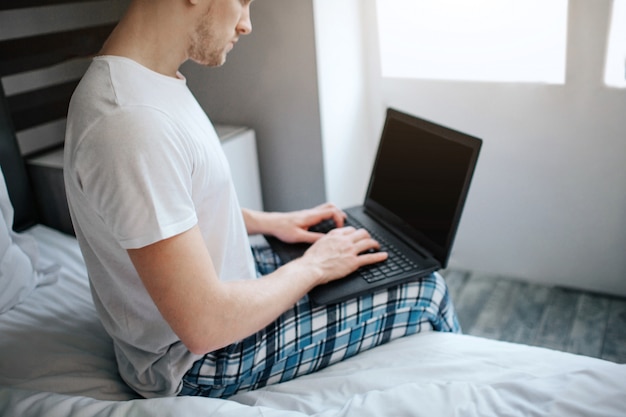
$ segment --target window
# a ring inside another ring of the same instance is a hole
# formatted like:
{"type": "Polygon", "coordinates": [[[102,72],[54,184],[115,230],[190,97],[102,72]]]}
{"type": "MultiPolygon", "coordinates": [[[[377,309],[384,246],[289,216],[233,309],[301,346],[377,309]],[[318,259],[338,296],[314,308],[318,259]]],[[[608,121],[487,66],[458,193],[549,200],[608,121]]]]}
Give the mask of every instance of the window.
{"type": "Polygon", "coordinates": [[[606,63],[605,68],[605,84],[612,87],[626,88],[626,0],[613,0],[613,7],[609,34],[606,63]]]}
{"type": "Polygon", "coordinates": [[[383,77],[508,82],[536,82],[564,84],[565,78],[568,0],[377,0],[377,14],[381,55],[382,73],[383,77]]]}

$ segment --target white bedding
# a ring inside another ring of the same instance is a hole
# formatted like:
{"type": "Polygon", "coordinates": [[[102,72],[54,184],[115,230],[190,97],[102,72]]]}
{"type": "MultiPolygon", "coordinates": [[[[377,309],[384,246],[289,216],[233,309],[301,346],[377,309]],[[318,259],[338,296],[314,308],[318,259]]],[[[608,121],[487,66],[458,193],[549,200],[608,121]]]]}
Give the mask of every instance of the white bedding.
{"type": "Polygon", "coordinates": [[[0,416],[103,416],[391,416],[626,416],[626,366],[600,360],[538,348],[454,334],[425,333],[398,340],[316,373],[290,382],[235,396],[228,400],[184,397],[141,400],[126,387],[117,374],[110,340],[99,323],[92,304],[85,270],[75,239],[42,226],[37,226],[28,232],[39,241],[42,259],[63,265],[58,283],[37,288],[26,301],[0,317],[0,416]]]}

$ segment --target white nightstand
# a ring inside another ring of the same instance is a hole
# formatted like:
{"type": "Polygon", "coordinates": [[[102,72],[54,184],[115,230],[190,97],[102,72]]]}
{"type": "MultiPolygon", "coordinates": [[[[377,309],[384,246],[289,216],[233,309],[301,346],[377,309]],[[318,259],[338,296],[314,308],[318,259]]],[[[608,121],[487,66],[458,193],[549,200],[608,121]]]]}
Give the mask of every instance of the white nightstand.
{"type": "Polygon", "coordinates": [[[230,165],[232,178],[242,207],[257,210],[263,210],[263,206],[259,166],[256,142],[255,131],[246,127],[223,125],[216,125],[216,130],[222,143],[222,146],[230,165]]]}

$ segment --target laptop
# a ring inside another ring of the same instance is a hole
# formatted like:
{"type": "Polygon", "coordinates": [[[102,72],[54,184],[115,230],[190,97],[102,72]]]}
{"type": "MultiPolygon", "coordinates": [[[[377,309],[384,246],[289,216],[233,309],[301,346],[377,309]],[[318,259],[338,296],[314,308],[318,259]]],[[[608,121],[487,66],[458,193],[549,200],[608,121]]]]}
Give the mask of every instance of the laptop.
{"type": "MultiPolygon", "coordinates": [[[[388,109],[364,204],[343,210],[348,216],[346,224],[359,228],[366,228],[381,245],[381,250],[389,252],[388,260],[363,267],[346,277],[314,288],[308,295],[317,306],[335,303],[410,281],[417,280],[433,272],[446,267],[451,251],[482,143],[480,139],[420,118],[392,109],[388,109]]],[[[284,263],[301,256],[310,245],[285,243],[271,236],[266,236],[267,241],[284,263]]],[[[315,230],[331,229],[334,225],[321,224],[314,226],[315,230]]]]}

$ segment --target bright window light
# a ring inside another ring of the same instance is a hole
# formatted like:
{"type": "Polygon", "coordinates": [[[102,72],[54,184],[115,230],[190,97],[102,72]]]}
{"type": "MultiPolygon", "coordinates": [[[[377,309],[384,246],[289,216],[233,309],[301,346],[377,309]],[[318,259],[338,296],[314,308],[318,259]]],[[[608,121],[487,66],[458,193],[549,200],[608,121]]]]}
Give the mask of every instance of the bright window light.
{"type": "Polygon", "coordinates": [[[565,78],[568,0],[377,0],[377,14],[381,55],[382,73],[383,77],[500,82],[532,82],[564,84],[565,78]]]}
{"type": "Polygon", "coordinates": [[[613,0],[613,8],[609,35],[607,55],[605,69],[605,82],[607,86],[622,88],[626,88],[626,0],[613,0]]]}

